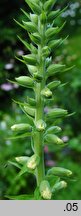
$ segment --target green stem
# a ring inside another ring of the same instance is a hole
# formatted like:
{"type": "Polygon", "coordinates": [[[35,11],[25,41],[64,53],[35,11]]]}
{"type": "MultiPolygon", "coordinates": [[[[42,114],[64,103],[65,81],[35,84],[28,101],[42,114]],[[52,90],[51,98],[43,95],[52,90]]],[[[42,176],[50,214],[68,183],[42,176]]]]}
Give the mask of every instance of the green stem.
{"type": "MultiPolygon", "coordinates": [[[[38,53],[39,67],[39,71],[41,75],[42,73],[43,79],[41,83],[36,83],[35,89],[36,103],[36,107],[35,120],[35,124],[39,119],[43,119],[44,113],[44,100],[41,95],[41,91],[45,86],[45,80],[44,76],[45,70],[45,60],[42,56],[42,49],[44,45],[44,24],[41,30],[41,26],[40,15],[39,18],[38,27],[40,34],[42,30],[42,34],[41,39],[42,41],[40,46],[38,46],[38,53]]],[[[43,142],[43,132],[39,132],[37,130],[34,136],[34,149],[36,154],[40,157],[40,161],[38,167],[37,165],[36,173],[37,185],[39,186],[41,182],[44,178],[45,174],[44,159],[44,155],[43,142]]]]}
{"type": "MultiPolygon", "coordinates": [[[[38,166],[37,167],[36,171],[37,185],[39,186],[41,181],[43,180],[44,176],[44,171],[45,173],[44,168],[44,158],[43,143],[43,133],[41,132],[36,131],[34,138],[34,149],[36,154],[40,157],[40,161],[38,166]]],[[[35,121],[36,123],[39,119],[43,119],[43,101],[41,99],[41,93],[40,95],[41,89],[41,84],[37,84],[36,87],[36,104],[37,102],[36,110],[35,121]]]]}

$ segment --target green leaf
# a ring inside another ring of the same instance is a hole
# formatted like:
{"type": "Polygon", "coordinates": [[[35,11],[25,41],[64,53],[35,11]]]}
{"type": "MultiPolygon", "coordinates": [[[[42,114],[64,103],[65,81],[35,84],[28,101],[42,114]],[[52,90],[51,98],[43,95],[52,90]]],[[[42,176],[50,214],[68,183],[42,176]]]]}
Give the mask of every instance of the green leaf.
{"type": "Polygon", "coordinates": [[[23,109],[22,105],[20,105],[21,110],[25,113],[27,118],[29,124],[30,123],[33,127],[34,125],[34,121],[32,117],[28,115],[26,111],[23,109]]]}
{"type": "Polygon", "coordinates": [[[71,70],[76,67],[75,66],[75,65],[72,66],[67,68],[62,71],[65,72],[66,72],[71,70]]]}
{"type": "Polygon", "coordinates": [[[21,8],[21,10],[23,13],[28,19],[29,20],[30,20],[30,16],[29,15],[26,11],[21,8]]]}
{"type": "Polygon", "coordinates": [[[8,161],[8,164],[12,165],[20,169],[21,169],[21,166],[16,162],[12,161],[8,161]]]}
{"type": "Polygon", "coordinates": [[[25,64],[25,61],[21,59],[16,56],[15,57],[16,59],[21,62],[25,64]]]}
{"type": "Polygon", "coordinates": [[[52,21],[63,13],[68,7],[67,5],[66,7],[61,10],[60,9],[52,11],[48,14],[48,19],[47,17],[48,22],[52,22],[52,21]]]}
{"type": "Polygon", "coordinates": [[[37,187],[34,192],[34,199],[37,200],[42,200],[39,189],[39,187],[37,187]]]}
{"type": "Polygon", "coordinates": [[[61,25],[63,26],[59,27],[58,32],[59,34],[60,32],[64,27],[66,23],[66,21],[61,25]]]}
{"type": "Polygon", "coordinates": [[[13,137],[9,137],[6,139],[12,140],[24,138],[32,136],[32,133],[30,132],[28,132],[20,135],[16,135],[13,137]]]}
{"type": "Polygon", "coordinates": [[[18,37],[18,38],[24,45],[30,52],[31,50],[31,48],[29,43],[28,43],[19,36],[18,37]]]}
{"type": "Polygon", "coordinates": [[[18,84],[16,81],[14,81],[7,79],[7,81],[13,84],[19,85],[18,84]]]}
{"type": "Polygon", "coordinates": [[[16,20],[14,18],[14,20],[16,23],[18,25],[22,28],[26,30],[26,27],[16,20]]]}
{"type": "Polygon", "coordinates": [[[11,200],[34,200],[34,196],[32,195],[23,194],[21,195],[13,196],[5,195],[5,197],[11,200]]]}

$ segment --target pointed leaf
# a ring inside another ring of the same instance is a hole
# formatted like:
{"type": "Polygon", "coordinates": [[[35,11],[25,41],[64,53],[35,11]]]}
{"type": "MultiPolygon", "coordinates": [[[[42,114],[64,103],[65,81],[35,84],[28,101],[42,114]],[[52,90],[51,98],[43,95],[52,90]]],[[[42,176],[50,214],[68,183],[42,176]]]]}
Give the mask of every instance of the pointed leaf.
{"type": "Polygon", "coordinates": [[[25,26],[21,24],[21,23],[14,19],[14,20],[17,24],[18,25],[22,28],[26,30],[25,26]]]}
{"type": "Polygon", "coordinates": [[[29,15],[26,11],[21,8],[21,10],[23,13],[28,19],[29,20],[30,20],[30,16],[29,15]]]}
{"type": "Polygon", "coordinates": [[[18,38],[24,45],[30,52],[31,50],[31,48],[29,43],[28,43],[19,36],[18,37],[18,38]]]}
{"type": "Polygon", "coordinates": [[[27,117],[28,123],[30,123],[33,127],[34,125],[34,121],[32,117],[28,115],[26,111],[24,110],[22,105],[20,105],[21,110],[26,114],[26,119],[27,117]]]}
{"type": "Polygon", "coordinates": [[[34,200],[34,196],[33,195],[21,194],[23,195],[12,196],[6,195],[5,197],[11,200],[34,200]]]}

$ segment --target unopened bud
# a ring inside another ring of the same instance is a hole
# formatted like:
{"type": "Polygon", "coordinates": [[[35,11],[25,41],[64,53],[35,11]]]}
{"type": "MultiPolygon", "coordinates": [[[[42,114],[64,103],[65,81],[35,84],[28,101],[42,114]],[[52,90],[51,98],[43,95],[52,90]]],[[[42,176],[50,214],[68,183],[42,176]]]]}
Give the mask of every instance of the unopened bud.
{"type": "Polygon", "coordinates": [[[48,98],[52,97],[52,93],[49,88],[45,87],[41,92],[41,95],[47,98],[48,98]]]}
{"type": "Polygon", "coordinates": [[[47,134],[44,139],[45,139],[46,142],[49,143],[60,145],[63,145],[63,141],[57,136],[53,134],[47,134]]]}
{"type": "Polygon", "coordinates": [[[27,162],[27,167],[32,170],[34,170],[38,165],[40,160],[38,156],[34,154],[34,155],[29,158],[27,162]]]}
{"type": "Polygon", "coordinates": [[[24,156],[19,156],[21,157],[16,157],[15,160],[19,163],[23,165],[26,163],[27,163],[27,162],[29,158],[30,157],[24,156]]]}
{"type": "Polygon", "coordinates": [[[44,180],[43,180],[40,185],[40,189],[39,187],[40,191],[40,193],[43,198],[47,200],[50,200],[52,195],[50,185],[48,181],[44,180]]]}
{"type": "Polygon", "coordinates": [[[52,191],[53,193],[57,191],[67,187],[67,183],[65,181],[61,181],[56,183],[55,184],[52,189],[52,191]]]}
{"type": "Polygon", "coordinates": [[[55,109],[49,110],[51,111],[47,113],[47,118],[58,118],[67,116],[68,112],[68,111],[63,109],[57,108],[53,108],[55,109]]]}
{"type": "Polygon", "coordinates": [[[35,125],[37,130],[40,132],[44,131],[46,127],[46,123],[41,119],[37,121],[35,125]]]}
{"type": "Polygon", "coordinates": [[[31,78],[27,76],[21,76],[17,78],[15,78],[18,83],[18,84],[26,86],[30,88],[32,88],[34,85],[34,80],[31,78]]]}
{"type": "Polygon", "coordinates": [[[49,170],[48,170],[47,174],[49,175],[53,175],[63,177],[70,177],[72,175],[72,171],[69,170],[61,167],[53,167],[49,170]]]}
{"type": "Polygon", "coordinates": [[[31,132],[32,128],[31,125],[23,123],[19,124],[16,124],[12,126],[11,127],[12,130],[16,132],[23,131],[31,132]]]}

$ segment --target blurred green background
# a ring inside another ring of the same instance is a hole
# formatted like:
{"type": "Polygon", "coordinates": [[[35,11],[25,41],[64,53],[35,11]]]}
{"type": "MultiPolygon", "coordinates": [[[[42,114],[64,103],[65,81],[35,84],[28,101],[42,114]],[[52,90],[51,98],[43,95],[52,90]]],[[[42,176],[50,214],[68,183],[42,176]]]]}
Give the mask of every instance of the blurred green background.
{"type": "MultiPolygon", "coordinates": [[[[14,195],[30,193],[34,191],[35,186],[36,182],[33,176],[25,174],[16,180],[14,180],[19,170],[8,163],[8,160],[12,159],[17,156],[26,155],[31,155],[32,151],[30,145],[30,139],[25,139],[11,140],[7,137],[13,135],[10,128],[13,124],[21,122],[26,122],[26,118],[18,106],[14,103],[12,99],[19,100],[24,100],[31,92],[14,84],[9,83],[7,79],[14,80],[14,78],[20,75],[26,75],[28,72],[26,67],[15,59],[14,55],[20,56],[24,53],[28,53],[17,38],[17,34],[28,40],[28,36],[27,33],[17,26],[13,20],[14,18],[20,21],[25,18],[19,8],[23,8],[29,12],[29,9],[23,0],[0,0],[0,66],[0,199],[6,199],[4,195],[14,195]]],[[[75,114],[66,119],[60,123],[63,129],[61,136],[65,143],[69,143],[62,149],[58,149],[52,146],[48,149],[46,144],[45,151],[45,159],[46,169],[54,165],[58,166],[62,166],[66,168],[71,169],[73,173],[73,181],[69,180],[67,189],[61,191],[55,195],[55,199],[74,200],[81,200],[81,131],[81,103],[80,105],[81,99],[81,0],[74,0],[70,1],[64,0],[57,0],[56,8],[63,8],[68,4],[67,10],[63,13],[61,17],[57,19],[57,24],[59,25],[66,20],[66,25],[60,36],[64,38],[69,34],[69,37],[62,46],[58,49],[54,51],[54,61],[58,63],[59,62],[66,63],[67,67],[68,66],[76,65],[73,69],[65,74],[62,74],[57,77],[63,82],[61,83],[67,83],[66,85],[61,87],[55,93],[55,105],[63,108],[68,109],[69,113],[77,112],[75,114]]]]}

